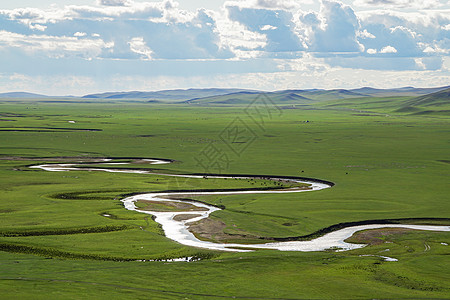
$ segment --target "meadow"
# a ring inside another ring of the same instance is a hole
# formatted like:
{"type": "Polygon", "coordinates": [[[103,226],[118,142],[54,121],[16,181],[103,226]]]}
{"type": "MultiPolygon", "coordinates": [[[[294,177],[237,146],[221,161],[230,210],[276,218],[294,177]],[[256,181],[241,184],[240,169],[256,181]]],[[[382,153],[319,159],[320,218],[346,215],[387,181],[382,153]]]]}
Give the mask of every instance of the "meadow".
{"type": "Polygon", "coordinates": [[[262,238],[302,238],[339,223],[385,220],[408,223],[449,225],[448,177],[449,119],[446,114],[407,114],[390,98],[387,105],[353,99],[340,103],[336,100],[308,106],[250,107],[243,105],[204,106],[188,104],[164,104],[136,102],[82,102],[0,101],[0,290],[2,299],[94,298],[209,299],[234,297],[244,299],[403,298],[447,298],[450,291],[449,251],[450,236],[449,232],[377,231],[373,240],[357,235],[356,240],[371,242],[366,248],[344,252],[287,252],[260,250],[248,253],[230,253],[187,247],[165,238],[160,226],[146,215],[126,210],[119,200],[127,194],[171,190],[269,188],[278,187],[268,180],[186,179],[158,175],[93,172],[88,171],[48,172],[27,167],[35,164],[95,158],[114,158],[118,161],[134,158],[162,158],[174,160],[170,165],[133,164],[132,167],[151,169],[157,173],[202,174],[206,173],[296,176],[321,179],[335,183],[334,187],[320,191],[291,194],[204,196],[194,198],[225,208],[210,217],[225,223],[225,233],[262,238]],[[202,259],[195,262],[142,262],[192,256],[202,259]],[[398,261],[390,263],[377,255],[395,257],[398,261]]]}

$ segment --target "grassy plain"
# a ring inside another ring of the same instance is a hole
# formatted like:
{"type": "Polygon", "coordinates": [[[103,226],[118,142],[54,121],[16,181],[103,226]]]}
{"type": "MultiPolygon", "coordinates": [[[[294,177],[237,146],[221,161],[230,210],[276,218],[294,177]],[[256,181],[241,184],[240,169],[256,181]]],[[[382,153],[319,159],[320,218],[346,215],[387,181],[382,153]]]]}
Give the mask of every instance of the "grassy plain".
{"type": "MultiPolygon", "coordinates": [[[[199,107],[191,105],[166,105],[135,103],[48,103],[28,101],[0,102],[0,223],[0,253],[0,298],[93,298],[212,299],[224,297],[251,298],[446,298],[450,291],[449,255],[450,233],[410,232],[380,237],[383,242],[355,251],[310,253],[263,251],[241,254],[224,253],[186,247],[165,238],[158,224],[141,214],[125,210],[119,199],[125,194],[160,190],[225,189],[268,187],[274,184],[263,181],[212,179],[178,179],[166,176],[79,171],[65,172],[47,172],[26,167],[31,164],[54,162],[56,157],[134,157],[175,159],[173,164],[146,166],[161,172],[282,175],[318,178],[337,183],[334,187],[323,191],[287,194],[197,197],[203,201],[226,207],[212,215],[227,224],[226,232],[280,238],[307,235],[337,223],[381,219],[422,218],[448,218],[449,118],[443,114],[411,115],[396,111],[400,106],[391,101],[382,109],[370,101],[358,103],[355,98],[336,106],[336,101],[299,109],[286,108],[272,111],[270,119],[240,107],[199,107]],[[139,262],[132,260],[173,258],[195,256],[210,258],[192,263],[139,262]],[[399,262],[386,262],[380,257],[360,257],[361,254],[398,257],[399,262]],[[206,153],[213,145],[217,159],[210,161],[206,153]],[[237,127],[242,133],[237,140],[229,138],[237,127]]],[[[445,219],[433,223],[449,224],[445,219]]]]}

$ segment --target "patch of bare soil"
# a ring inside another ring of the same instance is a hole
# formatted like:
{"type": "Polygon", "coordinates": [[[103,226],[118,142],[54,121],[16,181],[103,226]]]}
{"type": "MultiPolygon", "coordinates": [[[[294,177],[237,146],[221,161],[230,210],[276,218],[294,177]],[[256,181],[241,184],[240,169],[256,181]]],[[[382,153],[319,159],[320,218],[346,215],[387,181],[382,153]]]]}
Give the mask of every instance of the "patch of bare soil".
{"type": "Polygon", "coordinates": [[[143,210],[153,211],[157,211],[161,212],[166,211],[207,211],[208,209],[203,207],[199,207],[188,203],[180,202],[157,201],[145,200],[138,200],[140,204],[145,204],[148,206],[139,208],[143,210]]]}
{"type": "MultiPolygon", "coordinates": [[[[195,222],[188,227],[188,230],[192,232],[196,237],[202,240],[217,242],[230,242],[238,240],[241,241],[245,241],[253,243],[262,241],[261,237],[251,235],[239,234],[231,234],[225,233],[226,224],[219,220],[207,218],[199,221],[195,222]]],[[[264,241],[267,242],[267,240],[264,241]]]]}
{"type": "Polygon", "coordinates": [[[187,220],[201,216],[200,214],[180,214],[175,216],[174,215],[173,220],[178,221],[183,221],[187,220]]]}
{"type": "Polygon", "coordinates": [[[391,236],[396,235],[401,235],[413,231],[412,229],[398,228],[383,228],[380,229],[367,230],[356,232],[353,236],[346,240],[348,242],[373,245],[378,245],[386,242],[391,236]]]}

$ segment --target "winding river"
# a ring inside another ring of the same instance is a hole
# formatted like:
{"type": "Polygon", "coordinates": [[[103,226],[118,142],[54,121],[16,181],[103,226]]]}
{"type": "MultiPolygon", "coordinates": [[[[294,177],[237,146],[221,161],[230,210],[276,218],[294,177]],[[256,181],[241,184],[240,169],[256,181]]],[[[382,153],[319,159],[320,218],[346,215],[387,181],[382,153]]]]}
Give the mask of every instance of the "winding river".
{"type": "MultiPolygon", "coordinates": [[[[251,249],[271,249],[283,251],[323,251],[329,249],[334,249],[338,251],[345,251],[364,247],[366,244],[356,244],[344,242],[356,232],[369,229],[390,228],[403,228],[419,230],[440,231],[450,231],[450,226],[413,225],[403,224],[384,224],[364,225],[348,227],[328,233],[320,237],[307,241],[295,241],[275,242],[260,244],[217,243],[199,240],[187,229],[192,223],[206,218],[212,213],[221,208],[194,201],[170,199],[183,196],[211,195],[256,194],[281,193],[292,193],[316,191],[329,188],[333,185],[323,181],[307,180],[283,177],[263,177],[270,180],[281,180],[296,183],[304,183],[309,185],[309,189],[291,188],[280,190],[255,190],[192,192],[159,192],[140,194],[121,199],[126,209],[154,216],[155,221],[162,225],[166,237],[184,245],[215,250],[241,252],[254,251],[251,249]],[[140,200],[145,200],[155,202],[178,202],[187,203],[198,208],[198,211],[164,212],[141,210],[136,207],[135,203],[140,200]],[[182,214],[182,218],[176,218],[182,214]]],[[[29,166],[33,168],[56,172],[63,171],[94,171],[147,174],[189,178],[226,178],[241,179],[262,178],[257,176],[223,176],[201,175],[186,175],[158,173],[146,170],[114,168],[84,167],[76,167],[77,165],[102,164],[111,166],[128,164],[121,162],[114,162],[110,159],[103,159],[98,161],[86,163],[81,161],[77,163],[57,163],[29,166]]],[[[173,161],[157,159],[141,159],[147,164],[167,164],[173,161]]]]}

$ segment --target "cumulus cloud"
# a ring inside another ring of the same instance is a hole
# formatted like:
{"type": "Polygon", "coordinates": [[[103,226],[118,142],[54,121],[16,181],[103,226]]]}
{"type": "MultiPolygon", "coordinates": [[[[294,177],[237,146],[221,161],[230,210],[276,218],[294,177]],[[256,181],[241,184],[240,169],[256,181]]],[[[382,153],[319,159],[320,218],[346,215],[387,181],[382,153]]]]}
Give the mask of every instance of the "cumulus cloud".
{"type": "Polygon", "coordinates": [[[238,22],[229,20],[228,18],[219,18],[217,21],[217,27],[220,37],[220,47],[230,49],[235,55],[234,59],[242,59],[255,58],[261,56],[265,47],[267,44],[267,38],[264,34],[248,30],[245,26],[238,22]]]}
{"type": "MultiPolygon", "coordinates": [[[[133,2],[128,5],[107,5],[98,7],[85,5],[83,6],[71,5],[66,7],[61,16],[59,16],[59,20],[64,19],[85,19],[98,20],[125,19],[138,19],[142,20],[163,18],[165,10],[163,2],[133,2]]],[[[58,19],[54,20],[58,22],[58,19]]]]}
{"type": "Polygon", "coordinates": [[[270,25],[267,25],[269,24],[263,26],[259,29],[263,31],[269,30],[273,30],[277,29],[277,27],[270,25]]]}
{"type": "Polygon", "coordinates": [[[450,49],[447,48],[447,49],[440,48],[438,45],[433,45],[435,46],[426,46],[423,52],[427,54],[448,54],[450,53],[450,49]]]}
{"type": "Polygon", "coordinates": [[[380,53],[397,53],[397,49],[391,46],[385,46],[387,47],[383,47],[380,51],[380,53]]]}
{"type": "Polygon", "coordinates": [[[135,53],[140,54],[147,59],[152,59],[153,51],[148,47],[144,41],[143,37],[137,37],[132,39],[130,39],[132,40],[128,43],[130,47],[130,50],[134,52],[135,53]]]}
{"type": "Polygon", "coordinates": [[[267,40],[264,50],[268,52],[288,52],[304,50],[304,47],[300,38],[295,31],[295,24],[293,21],[293,16],[291,12],[284,10],[277,10],[256,8],[249,8],[237,6],[230,6],[228,2],[227,10],[229,19],[243,25],[247,30],[265,35],[267,40]]]}
{"type": "Polygon", "coordinates": [[[296,0],[245,0],[237,1],[226,1],[224,4],[225,7],[237,7],[246,8],[263,9],[286,10],[294,10],[299,8],[301,3],[307,3],[309,4],[313,1],[307,0],[300,1],[296,0]]]}
{"type": "Polygon", "coordinates": [[[424,50],[429,47],[433,49],[442,49],[444,52],[450,48],[446,41],[450,39],[450,32],[445,30],[445,25],[450,23],[450,15],[444,11],[401,12],[389,11],[372,11],[359,14],[362,29],[367,31],[374,35],[374,39],[360,39],[360,42],[367,48],[380,49],[386,45],[390,45],[397,49],[397,55],[405,57],[419,57],[424,55],[424,50]]]}
{"type": "Polygon", "coordinates": [[[415,60],[418,67],[423,69],[424,70],[438,70],[442,68],[443,64],[443,59],[440,57],[425,57],[423,58],[418,58],[415,60]]]}
{"type": "Polygon", "coordinates": [[[373,7],[380,8],[378,7],[391,8],[406,8],[411,9],[409,8],[424,9],[435,9],[444,6],[443,2],[436,0],[357,0],[353,2],[357,6],[369,7],[373,7]]]}
{"type": "Polygon", "coordinates": [[[290,9],[294,9],[299,7],[299,3],[298,1],[286,0],[256,0],[256,5],[261,7],[264,8],[272,8],[289,10],[290,9]]]}
{"type": "MultiPolygon", "coordinates": [[[[99,37],[115,46],[109,51],[103,52],[99,57],[130,59],[148,59],[147,55],[135,51],[136,47],[130,48],[130,40],[136,37],[142,37],[144,44],[152,50],[151,59],[218,59],[249,58],[263,56],[298,58],[302,50],[333,55],[344,52],[375,54],[380,54],[382,48],[389,45],[397,49],[396,55],[406,57],[429,55],[448,52],[450,41],[450,14],[436,11],[407,13],[383,10],[356,13],[351,7],[332,0],[322,0],[320,11],[303,12],[300,5],[309,1],[285,0],[256,0],[226,1],[224,13],[208,11],[201,9],[195,12],[178,9],[178,3],[172,0],[165,0],[158,2],[137,2],[129,0],[98,0],[100,6],[78,5],[70,5],[63,8],[51,8],[47,10],[28,8],[0,11],[0,29],[26,35],[42,33],[48,36],[74,36],[78,38],[99,37]]],[[[379,0],[391,3],[394,0],[379,0]]]]}
{"type": "Polygon", "coordinates": [[[368,32],[367,29],[362,30],[364,31],[359,31],[356,33],[359,38],[365,39],[369,38],[372,39],[376,38],[376,36],[368,32]]]}
{"type": "MultiPolygon", "coordinates": [[[[0,11],[0,27],[2,23],[1,15],[5,15],[5,23],[13,21],[17,24],[22,24],[33,31],[37,29],[45,30],[46,35],[55,37],[74,36],[78,38],[89,36],[94,37],[100,37],[114,46],[108,51],[99,53],[98,58],[143,59],[153,58],[168,59],[216,59],[230,58],[234,56],[226,44],[221,41],[221,35],[218,31],[216,21],[210,13],[204,10],[190,12],[178,9],[178,4],[171,0],[166,0],[159,2],[138,2],[110,0],[98,2],[103,6],[82,6],[70,5],[62,9],[53,8],[47,11],[36,9],[20,9],[0,11]],[[142,38],[143,43],[151,49],[151,55],[134,41],[129,41],[136,36],[142,38]]],[[[31,34],[21,29],[20,34],[31,34]]]]}
{"type": "Polygon", "coordinates": [[[357,36],[363,34],[367,36],[371,36],[367,31],[360,31],[360,23],[352,8],[339,2],[323,0],[319,13],[311,12],[301,15],[300,20],[306,29],[305,33],[308,39],[308,43],[310,51],[325,52],[358,52],[363,50],[362,45],[358,42],[357,36]]]}
{"type": "Polygon", "coordinates": [[[67,64],[67,72],[84,68],[82,75],[90,74],[92,67],[112,73],[130,72],[129,76],[157,76],[168,73],[180,73],[184,76],[206,72],[253,73],[256,80],[261,73],[296,74],[316,74],[329,73],[336,69],[349,70],[411,70],[419,72],[450,69],[450,7],[441,5],[446,1],[429,0],[355,0],[352,7],[336,0],[321,0],[319,10],[313,5],[319,1],[303,0],[243,0],[227,1],[221,10],[182,10],[175,0],[148,1],[118,0],[97,0],[97,5],[69,5],[62,8],[54,6],[47,9],[25,8],[0,11],[0,62],[3,72],[12,72],[33,65],[33,75],[45,72],[61,72],[63,62],[67,64]],[[309,11],[303,11],[304,7],[315,8],[309,11]],[[426,9],[437,3],[441,3],[432,9],[426,9]],[[193,65],[185,63],[192,61],[199,62],[193,65]]]}
{"type": "Polygon", "coordinates": [[[84,39],[80,40],[76,37],[61,37],[42,35],[25,35],[4,31],[0,31],[0,49],[12,49],[30,54],[36,53],[45,55],[50,57],[59,58],[73,56],[81,57],[87,59],[91,59],[97,57],[105,50],[113,47],[113,43],[107,43],[100,39],[84,39]]]}
{"type": "Polygon", "coordinates": [[[131,1],[127,0],[99,0],[96,2],[100,5],[109,6],[129,6],[131,3],[131,1]]]}
{"type": "Polygon", "coordinates": [[[39,24],[29,24],[29,26],[28,24],[29,28],[33,30],[44,31],[46,30],[47,26],[39,24]]]}
{"type": "Polygon", "coordinates": [[[321,73],[329,71],[330,67],[324,63],[324,59],[315,57],[309,53],[304,53],[301,57],[296,59],[282,60],[278,60],[279,63],[278,68],[279,70],[288,71],[293,71],[302,72],[310,74],[314,74],[318,75],[321,73]]]}

